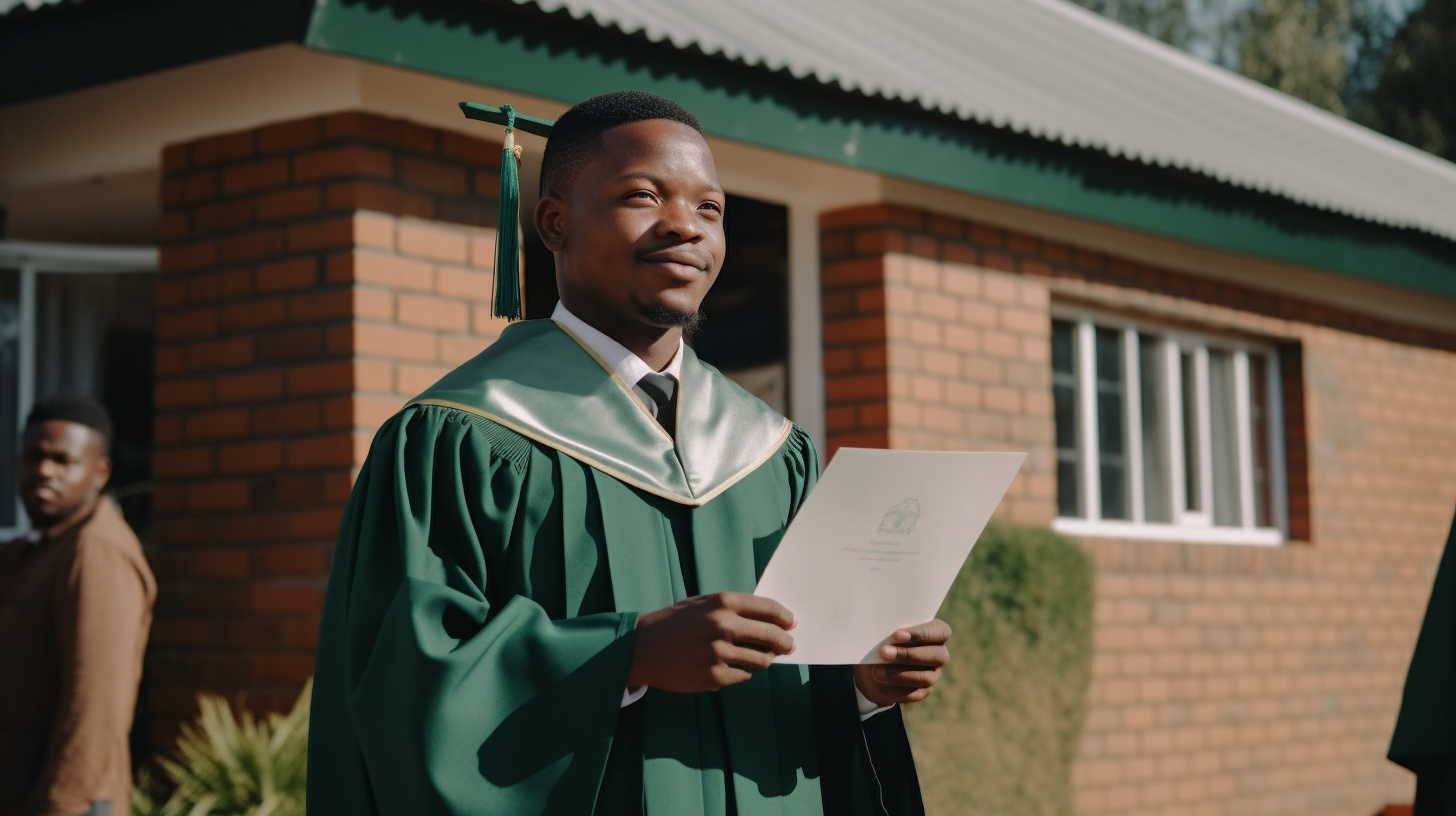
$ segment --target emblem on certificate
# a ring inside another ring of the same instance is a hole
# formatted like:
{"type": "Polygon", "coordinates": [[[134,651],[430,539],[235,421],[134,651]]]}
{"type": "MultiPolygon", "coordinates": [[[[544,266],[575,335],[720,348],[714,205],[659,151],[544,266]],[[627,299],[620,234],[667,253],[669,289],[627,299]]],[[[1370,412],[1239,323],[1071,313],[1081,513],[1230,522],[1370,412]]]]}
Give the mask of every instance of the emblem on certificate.
{"type": "Polygon", "coordinates": [[[878,534],[907,535],[911,533],[921,516],[921,505],[915,498],[906,498],[889,510],[883,517],[877,530],[878,534]]]}

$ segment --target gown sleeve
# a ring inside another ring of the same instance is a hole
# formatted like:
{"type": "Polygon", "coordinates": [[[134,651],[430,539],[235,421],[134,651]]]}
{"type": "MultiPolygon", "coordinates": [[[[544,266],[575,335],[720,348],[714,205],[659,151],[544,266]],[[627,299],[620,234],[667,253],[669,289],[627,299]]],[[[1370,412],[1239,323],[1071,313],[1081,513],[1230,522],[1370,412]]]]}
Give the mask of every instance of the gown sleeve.
{"type": "MultiPolygon", "coordinates": [[[[924,810],[919,781],[900,705],[861,721],[856,698],[852,666],[812,666],[810,673],[816,735],[821,767],[821,787],[825,814],[852,814],[856,816],[923,816],[924,810]]],[[[795,427],[785,451],[793,497],[792,514],[796,514],[816,482],[821,469],[813,441],[801,430],[795,427]]]]}
{"type": "MultiPolygon", "coordinates": [[[[312,814],[591,813],[608,756],[632,652],[635,613],[602,613],[560,620],[520,593],[505,592],[493,577],[510,568],[521,546],[543,546],[544,529],[526,530],[547,511],[528,491],[529,449],[502,451],[476,418],[453,409],[414,405],[392,419],[378,434],[353,491],[341,525],[321,627],[311,721],[308,810],[312,814]]],[[[531,578],[559,582],[560,575],[531,578]]]]}

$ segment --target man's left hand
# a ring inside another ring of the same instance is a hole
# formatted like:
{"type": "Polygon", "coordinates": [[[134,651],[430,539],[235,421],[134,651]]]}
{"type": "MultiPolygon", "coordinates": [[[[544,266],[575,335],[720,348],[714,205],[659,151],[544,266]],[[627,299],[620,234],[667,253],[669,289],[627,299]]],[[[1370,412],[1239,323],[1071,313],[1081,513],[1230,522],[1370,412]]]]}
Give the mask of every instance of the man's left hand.
{"type": "Polygon", "coordinates": [[[950,626],[937,618],[930,622],[897,630],[889,643],[881,647],[881,655],[886,663],[857,665],[854,670],[856,686],[864,697],[879,706],[918,702],[926,698],[940,678],[941,670],[949,661],[949,652],[945,645],[951,634],[950,626]]]}

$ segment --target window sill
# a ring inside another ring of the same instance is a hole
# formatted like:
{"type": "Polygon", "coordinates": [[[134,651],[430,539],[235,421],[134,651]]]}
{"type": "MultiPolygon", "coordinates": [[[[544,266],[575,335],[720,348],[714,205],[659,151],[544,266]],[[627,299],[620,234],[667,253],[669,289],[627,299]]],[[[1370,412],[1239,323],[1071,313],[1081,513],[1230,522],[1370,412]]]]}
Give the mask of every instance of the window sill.
{"type": "Polygon", "coordinates": [[[1213,526],[1201,527],[1119,521],[1091,521],[1079,518],[1056,517],[1052,522],[1052,530],[1068,536],[1167,541],[1206,544],[1221,544],[1251,546],[1277,546],[1285,543],[1285,535],[1278,528],[1238,528],[1213,526]]]}

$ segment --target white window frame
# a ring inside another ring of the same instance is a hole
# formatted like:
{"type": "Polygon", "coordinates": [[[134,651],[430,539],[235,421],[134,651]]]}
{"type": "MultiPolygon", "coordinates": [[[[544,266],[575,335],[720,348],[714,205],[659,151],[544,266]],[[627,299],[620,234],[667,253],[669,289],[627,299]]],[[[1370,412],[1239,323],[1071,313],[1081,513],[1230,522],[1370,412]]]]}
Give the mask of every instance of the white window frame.
{"type": "MultiPolygon", "coordinates": [[[[15,429],[0,429],[0,432],[19,434],[34,403],[35,395],[35,357],[38,345],[36,311],[36,298],[40,274],[151,274],[156,272],[158,253],[156,248],[61,244],[24,241],[0,240],[0,275],[19,274],[18,305],[20,329],[17,351],[17,387],[14,395],[17,423],[15,429]]],[[[16,524],[12,526],[0,526],[0,543],[29,531],[29,524],[18,496],[0,498],[14,503],[16,524]]],[[[2,462],[0,466],[15,467],[15,462],[2,462]]]]}
{"type": "Polygon", "coordinates": [[[1279,360],[1274,346],[1252,341],[1193,332],[1151,322],[1055,303],[1050,318],[1073,324],[1078,483],[1080,517],[1057,516],[1051,524],[1055,531],[1076,536],[1273,546],[1287,541],[1288,520],[1279,360]],[[1101,491],[1097,434],[1099,424],[1095,375],[1095,335],[1098,328],[1121,331],[1124,377],[1123,418],[1126,442],[1128,507],[1131,520],[1101,518],[1101,491]],[[1214,525],[1213,469],[1209,369],[1209,350],[1231,353],[1241,527],[1214,525]],[[1255,526],[1253,443],[1249,354],[1262,354],[1266,360],[1266,412],[1268,455],[1269,526],[1255,526]],[[1146,521],[1142,427],[1148,419],[1157,420],[1163,448],[1167,452],[1168,484],[1172,523],[1146,521]],[[1198,508],[1189,508],[1186,495],[1181,368],[1181,354],[1191,354],[1196,400],[1194,417],[1199,485],[1198,508]],[[1157,338],[1163,364],[1164,391],[1159,418],[1142,418],[1139,343],[1139,334],[1157,338]]]}

